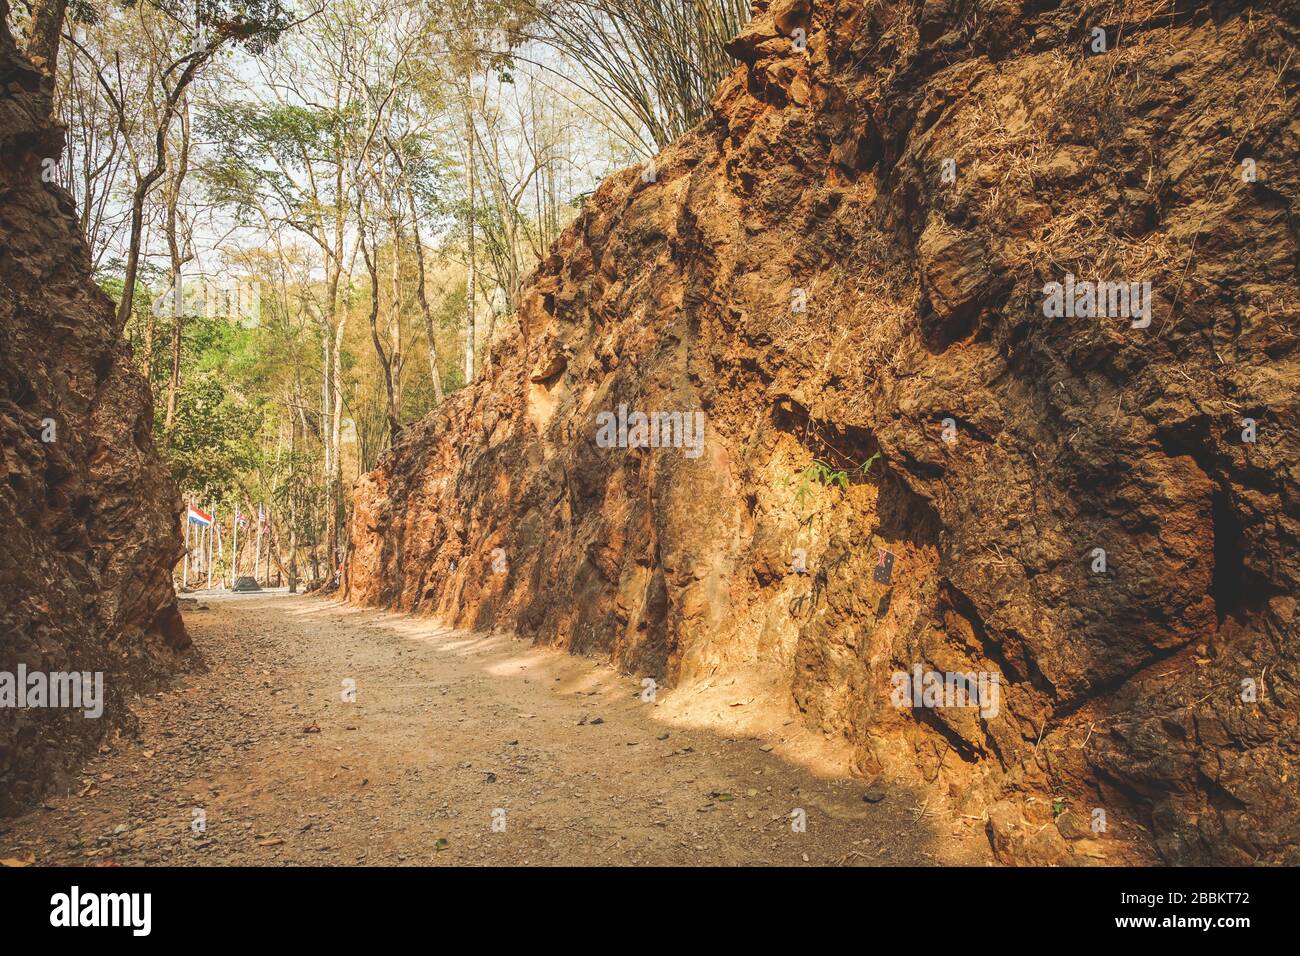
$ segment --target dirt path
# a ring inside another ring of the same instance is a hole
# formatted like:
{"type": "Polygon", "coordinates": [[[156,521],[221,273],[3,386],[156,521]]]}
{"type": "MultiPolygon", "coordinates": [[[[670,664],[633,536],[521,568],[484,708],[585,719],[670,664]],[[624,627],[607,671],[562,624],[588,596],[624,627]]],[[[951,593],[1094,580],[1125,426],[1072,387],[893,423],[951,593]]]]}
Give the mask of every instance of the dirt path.
{"type": "Polygon", "coordinates": [[[185,617],[207,669],[180,677],[172,690],[135,702],[141,735],[107,742],[73,791],[16,820],[0,821],[0,855],[43,863],[200,864],[920,864],[989,862],[988,845],[978,821],[938,818],[907,790],[878,789],[866,803],[863,782],[846,777],[842,752],[789,719],[744,715],[749,699],[727,701],[727,689],[657,692],[655,702],[644,701],[641,684],[603,664],[496,635],[457,632],[424,619],[354,609],[314,598],[272,594],[208,599],[185,617]],[[807,815],[804,833],[791,826],[796,809],[807,815]],[[355,682],[355,702],[343,701],[346,680],[355,682]],[[202,811],[206,828],[196,833],[197,811],[202,811]]]}

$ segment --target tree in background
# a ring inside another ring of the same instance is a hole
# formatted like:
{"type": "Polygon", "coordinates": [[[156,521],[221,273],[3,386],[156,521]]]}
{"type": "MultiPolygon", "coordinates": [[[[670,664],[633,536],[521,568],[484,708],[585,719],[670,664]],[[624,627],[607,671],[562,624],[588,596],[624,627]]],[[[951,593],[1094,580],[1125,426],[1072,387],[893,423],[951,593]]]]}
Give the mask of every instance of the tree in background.
{"type": "Polygon", "coordinates": [[[657,151],[707,117],[712,91],[737,65],[723,47],[750,21],[750,0],[529,0],[530,12],[541,40],[566,53],[592,76],[594,95],[617,117],[631,136],[642,142],[648,137],[657,151]]]}
{"type": "Polygon", "coordinates": [[[329,577],[348,522],[347,481],[372,468],[407,426],[493,361],[493,345],[517,331],[514,312],[525,279],[604,175],[646,156],[660,141],[704,115],[710,76],[730,67],[721,51],[729,5],[637,8],[614,0],[583,3],[579,18],[602,27],[580,44],[555,24],[566,5],[535,0],[408,0],[382,7],[359,0],[324,0],[293,22],[278,4],[158,0],[124,4],[38,1],[28,25],[29,44],[44,43],[56,83],[56,111],[70,129],[59,177],[77,199],[88,245],[103,285],[119,302],[119,320],[154,391],[159,442],[186,494],[203,501],[268,502],[278,517],[271,536],[279,564],[294,581],[304,560],[315,582],[329,577]],[[209,278],[252,283],[262,292],[258,316],[194,307],[209,278]],[[51,47],[47,26],[57,10],[63,29],[51,47]],[[654,78],[634,97],[629,76],[654,78]]]}
{"type": "Polygon", "coordinates": [[[122,94],[121,58],[115,55],[113,71],[107,62],[99,62],[83,45],[78,48],[92,62],[96,79],[112,107],[118,130],[126,146],[135,183],[132,191],[123,284],[125,293],[119,305],[118,332],[125,328],[138,275],[146,200],[154,185],[167,169],[167,140],[186,91],[208,62],[228,45],[241,44],[255,53],[266,48],[290,25],[289,15],[279,0],[196,0],[192,5],[178,0],[154,0],[154,4],[136,4],[131,11],[140,36],[149,39],[148,90],[153,110],[143,111],[122,94]],[[145,144],[137,144],[133,136],[143,131],[135,122],[144,112],[150,113],[145,144]],[[118,84],[109,81],[112,73],[118,84]]]}

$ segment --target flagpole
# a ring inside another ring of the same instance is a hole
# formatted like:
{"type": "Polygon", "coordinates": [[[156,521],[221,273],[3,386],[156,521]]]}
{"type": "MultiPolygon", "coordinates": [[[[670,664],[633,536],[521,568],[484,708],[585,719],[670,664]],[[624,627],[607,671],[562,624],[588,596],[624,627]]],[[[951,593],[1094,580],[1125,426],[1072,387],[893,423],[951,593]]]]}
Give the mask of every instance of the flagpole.
{"type": "Polygon", "coordinates": [[[231,587],[234,588],[237,570],[237,551],[239,509],[237,503],[233,513],[232,526],[232,568],[231,587]]]}
{"type": "Polygon", "coordinates": [[[216,529],[217,537],[217,552],[218,560],[224,560],[224,537],[220,525],[216,522],[215,513],[214,511],[214,528],[216,529]]]}
{"type": "Polygon", "coordinates": [[[187,587],[190,552],[190,532],[189,507],[187,503],[185,518],[185,555],[183,565],[183,573],[182,590],[187,587]]]}
{"type": "Polygon", "coordinates": [[[262,528],[263,512],[262,505],[259,503],[258,523],[256,537],[254,576],[255,580],[259,580],[261,553],[262,528]]]}
{"type": "MultiPolygon", "coordinates": [[[[274,540],[271,510],[268,506],[266,517],[267,534],[268,538],[267,557],[267,577],[270,578],[271,565],[272,561],[272,550],[274,547],[274,540]]],[[[280,587],[280,571],[277,564],[276,581],[276,587],[280,587]]]]}
{"type": "Polygon", "coordinates": [[[211,512],[212,523],[208,530],[207,578],[207,589],[211,590],[212,582],[213,544],[216,528],[216,518],[217,512],[214,506],[211,512]]]}

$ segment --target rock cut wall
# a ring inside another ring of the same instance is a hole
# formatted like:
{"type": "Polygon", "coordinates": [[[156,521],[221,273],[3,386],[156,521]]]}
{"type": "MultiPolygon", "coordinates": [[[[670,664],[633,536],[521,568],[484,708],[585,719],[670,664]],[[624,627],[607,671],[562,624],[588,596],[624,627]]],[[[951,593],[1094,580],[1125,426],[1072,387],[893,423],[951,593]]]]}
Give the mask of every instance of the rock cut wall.
{"type": "Polygon", "coordinates": [[[116,327],[113,303],[95,284],[70,195],[42,174],[61,156],[64,132],[50,120],[52,93],[49,81],[16,47],[8,25],[8,3],[0,0],[0,424],[6,481],[0,485],[0,682],[9,674],[9,691],[22,666],[28,674],[102,673],[103,715],[87,717],[84,709],[18,706],[39,698],[0,702],[0,814],[15,812],[58,783],[77,756],[95,744],[109,728],[129,722],[128,696],[174,666],[176,653],[189,646],[170,574],[182,551],[179,496],[151,442],[152,410],[148,389],[116,327]]]}
{"type": "Polygon", "coordinates": [[[853,742],[858,773],[921,780],[944,794],[953,810],[983,817],[1000,859],[1035,862],[1300,863],[1297,598],[1300,582],[1297,271],[1296,3],[869,2],[755,2],[753,23],[729,47],[742,66],[716,93],[713,116],[646,167],[610,177],[540,265],[522,297],[518,329],[475,383],[415,426],[357,487],[347,585],[354,601],[434,614],[465,627],[502,626],[575,652],[606,654],[626,670],[680,683],[727,671],[761,682],[813,724],[853,742]],[[619,411],[705,413],[702,447],[617,447],[597,438],[619,411]],[[896,676],[917,671],[996,679],[997,707],[897,706],[896,676]],[[1088,283],[1102,283],[1102,306],[1087,307],[1088,283]]]}

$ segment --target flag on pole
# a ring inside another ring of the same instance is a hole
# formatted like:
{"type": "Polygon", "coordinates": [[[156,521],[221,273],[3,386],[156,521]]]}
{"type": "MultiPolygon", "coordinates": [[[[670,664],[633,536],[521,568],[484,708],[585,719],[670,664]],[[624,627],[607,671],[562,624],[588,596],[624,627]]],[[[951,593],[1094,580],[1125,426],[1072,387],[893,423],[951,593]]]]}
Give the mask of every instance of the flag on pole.
{"type": "Polygon", "coordinates": [[[212,516],[191,505],[188,508],[188,523],[204,527],[208,527],[213,524],[213,520],[212,516]]]}

